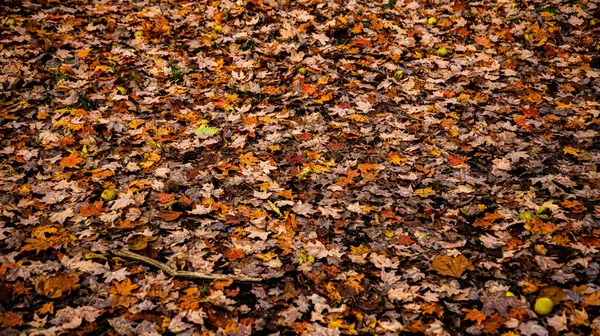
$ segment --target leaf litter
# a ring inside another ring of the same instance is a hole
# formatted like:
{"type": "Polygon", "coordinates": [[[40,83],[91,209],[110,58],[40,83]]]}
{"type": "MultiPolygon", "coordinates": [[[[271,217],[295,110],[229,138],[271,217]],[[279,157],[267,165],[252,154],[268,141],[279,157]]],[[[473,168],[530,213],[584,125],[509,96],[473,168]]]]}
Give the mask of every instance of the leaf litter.
{"type": "Polygon", "coordinates": [[[286,1],[48,1],[7,1],[1,5],[0,127],[2,132],[0,155],[0,329],[7,334],[200,334],[205,335],[300,334],[327,335],[398,334],[453,335],[457,334],[552,335],[568,330],[572,335],[600,335],[600,256],[599,73],[591,59],[599,51],[600,9],[595,1],[286,1]],[[539,297],[550,298],[555,306],[547,317],[536,314],[531,308],[539,297]]]}

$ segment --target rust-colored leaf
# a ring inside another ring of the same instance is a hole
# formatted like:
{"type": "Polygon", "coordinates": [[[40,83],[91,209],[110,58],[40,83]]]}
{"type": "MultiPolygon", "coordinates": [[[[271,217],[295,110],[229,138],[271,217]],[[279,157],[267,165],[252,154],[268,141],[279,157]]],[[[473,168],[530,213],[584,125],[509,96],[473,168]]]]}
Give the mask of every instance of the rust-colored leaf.
{"type": "Polygon", "coordinates": [[[178,219],[182,214],[182,212],[172,211],[166,210],[162,210],[157,213],[157,216],[161,218],[166,221],[173,221],[178,219]]]}
{"type": "Polygon", "coordinates": [[[0,328],[4,329],[9,328],[20,326],[23,324],[23,315],[16,312],[6,311],[1,315],[0,316],[0,320],[2,321],[2,325],[0,325],[0,328]]]}
{"type": "Polygon", "coordinates": [[[80,215],[84,217],[87,217],[98,216],[102,213],[103,207],[103,202],[101,201],[96,201],[96,202],[85,205],[80,207],[80,215]]]}
{"type": "Polygon", "coordinates": [[[236,249],[232,249],[225,253],[224,255],[227,259],[232,261],[235,260],[241,259],[245,257],[245,254],[243,250],[238,248],[236,249]]]}

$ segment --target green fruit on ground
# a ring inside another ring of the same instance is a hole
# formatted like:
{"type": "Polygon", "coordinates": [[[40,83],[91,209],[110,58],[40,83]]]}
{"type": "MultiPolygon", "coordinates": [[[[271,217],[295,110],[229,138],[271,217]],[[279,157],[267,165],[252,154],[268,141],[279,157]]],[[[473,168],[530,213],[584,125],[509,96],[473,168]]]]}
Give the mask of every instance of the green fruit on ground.
{"type": "Polygon", "coordinates": [[[6,25],[10,25],[9,26],[14,24],[15,22],[15,20],[11,18],[9,19],[7,19],[5,23],[6,25]]]}
{"type": "Polygon", "coordinates": [[[307,73],[307,69],[303,67],[302,67],[298,69],[297,72],[297,73],[301,75],[305,75],[307,73]]]}
{"type": "Polygon", "coordinates": [[[443,57],[447,55],[448,54],[448,50],[444,47],[442,47],[438,49],[436,53],[438,56],[443,57]]]}
{"type": "Polygon", "coordinates": [[[509,291],[508,290],[505,294],[506,297],[514,297],[515,295],[515,294],[509,291]]]}
{"type": "Polygon", "coordinates": [[[549,314],[552,310],[554,306],[554,305],[553,301],[549,298],[543,297],[536,299],[534,306],[534,310],[537,314],[544,315],[549,314]]]}
{"type": "Polygon", "coordinates": [[[403,76],[404,75],[402,70],[397,70],[396,72],[395,70],[394,77],[395,79],[400,80],[403,76]]]}
{"type": "Polygon", "coordinates": [[[527,33],[525,35],[524,33],[524,38],[527,42],[528,41],[531,39],[531,35],[527,33]]]}
{"type": "Polygon", "coordinates": [[[111,201],[115,199],[117,195],[114,189],[105,189],[101,194],[101,199],[108,202],[109,201],[111,201]]]}
{"type": "Polygon", "coordinates": [[[428,22],[429,25],[435,25],[437,23],[437,19],[434,17],[430,17],[427,22],[428,22]]]}
{"type": "Polygon", "coordinates": [[[217,26],[213,26],[215,27],[213,28],[215,32],[220,34],[221,32],[222,34],[222,26],[218,25],[215,25],[217,26]]]}

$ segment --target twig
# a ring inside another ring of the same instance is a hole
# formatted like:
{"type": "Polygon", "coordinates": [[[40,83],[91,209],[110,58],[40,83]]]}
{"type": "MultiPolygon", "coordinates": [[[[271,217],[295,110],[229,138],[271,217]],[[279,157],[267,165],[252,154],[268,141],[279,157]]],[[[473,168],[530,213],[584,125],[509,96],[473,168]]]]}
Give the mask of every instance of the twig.
{"type": "Polygon", "coordinates": [[[201,279],[224,280],[228,280],[248,282],[259,282],[263,280],[259,278],[221,274],[211,274],[199,272],[181,271],[174,269],[166,264],[145,256],[143,256],[134,252],[125,250],[115,250],[111,252],[120,257],[127,258],[153,266],[163,271],[172,277],[194,278],[201,279]]]}

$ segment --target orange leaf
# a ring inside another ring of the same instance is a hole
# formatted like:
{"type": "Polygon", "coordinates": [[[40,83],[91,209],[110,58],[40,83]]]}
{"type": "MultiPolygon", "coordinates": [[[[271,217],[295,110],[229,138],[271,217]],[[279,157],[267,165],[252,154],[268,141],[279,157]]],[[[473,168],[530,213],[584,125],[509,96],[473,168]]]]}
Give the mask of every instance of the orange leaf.
{"type": "Polygon", "coordinates": [[[223,291],[226,287],[230,286],[233,282],[231,279],[227,279],[225,280],[215,280],[212,284],[213,288],[223,291]]]}
{"type": "Polygon", "coordinates": [[[87,57],[88,55],[91,50],[92,49],[82,49],[78,51],[77,50],[76,56],[82,59],[88,58],[87,57]]]}
{"type": "Polygon", "coordinates": [[[303,84],[302,87],[302,93],[307,96],[311,95],[317,91],[319,89],[315,86],[314,86],[307,84],[303,84]]]}
{"type": "Polygon", "coordinates": [[[287,190],[284,190],[278,191],[277,190],[276,195],[290,199],[293,199],[297,197],[295,196],[294,196],[291,189],[287,190]]]}
{"type": "Polygon", "coordinates": [[[6,311],[2,316],[2,324],[0,327],[1,329],[10,328],[17,326],[21,326],[23,322],[23,317],[21,314],[8,311],[6,311]]]}
{"type": "Polygon", "coordinates": [[[159,193],[158,195],[157,193],[157,198],[160,203],[165,204],[171,202],[175,200],[175,194],[171,193],[167,194],[168,193],[159,193]]]}
{"type": "Polygon", "coordinates": [[[80,207],[80,212],[81,216],[86,217],[99,216],[102,212],[103,207],[102,209],[103,202],[102,201],[99,201],[83,206],[80,207]]]}
{"type": "Polygon", "coordinates": [[[245,257],[245,255],[242,249],[232,249],[230,250],[224,254],[225,257],[230,260],[234,260],[241,259],[245,257]]]}
{"type": "Polygon", "coordinates": [[[465,317],[466,322],[467,321],[475,321],[477,325],[481,325],[482,322],[487,318],[486,314],[476,309],[471,310],[466,308],[461,310],[466,313],[467,313],[465,317]]]}
{"type": "Polygon", "coordinates": [[[398,236],[398,243],[402,245],[411,245],[415,243],[409,235],[404,234],[398,236]]]}
{"type": "Polygon", "coordinates": [[[240,155],[239,159],[241,164],[248,165],[253,165],[259,163],[260,161],[259,159],[255,157],[253,152],[248,152],[248,153],[241,155],[240,155]]]}
{"type": "Polygon", "coordinates": [[[457,154],[458,155],[451,155],[447,158],[450,165],[454,167],[460,166],[464,166],[466,158],[467,157],[462,156],[457,154]]]}
{"type": "Polygon", "coordinates": [[[441,274],[459,278],[465,270],[474,270],[474,266],[472,264],[464,255],[460,255],[456,257],[446,256],[441,256],[437,255],[434,259],[432,263],[432,268],[436,271],[441,274]]]}
{"type": "Polygon", "coordinates": [[[72,154],[67,157],[63,158],[60,162],[60,166],[64,168],[71,168],[75,167],[84,160],[79,156],[77,152],[73,152],[72,154]]]}
{"type": "Polygon", "coordinates": [[[525,117],[521,116],[515,116],[513,119],[517,125],[518,126],[524,126],[526,124],[527,120],[525,117]]]}
{"type": "Polygon", "coordinates": [[[363,174],[367,173],[368,171],[375,170],[378,166],[378,164],[359,164],[358,166],[358,170],[363,174]]]}
{"type": "Polygon", "coordinates": [[[110,289],[110,292],[114,295],[122,295],[124,296],[131,295],[133,290],[137,289],[138,285],[131,282],[130,278],[126,278],[125,280],[120,283],[116,282],[114,284],[110,289]]]}
{"type": "Polygon", "coordinates": [[[178,219],[182,214],[182,212],[173,211],[163,210],[164,211],[159,211],[157,214],[157,216],[165,220],[166,221],[173,221],[178,219]]]}
{"type": "Polygon", "coordinates": [[[527,108],[523,108],[523,110],[522,111],[524,116],[528,118],[539,118],[539,111],[532,107],[528,106],[527,108]]]}

